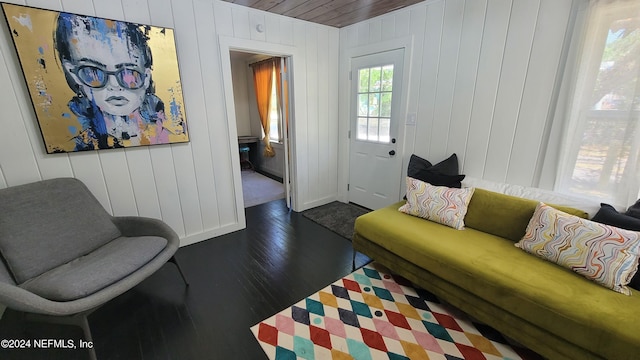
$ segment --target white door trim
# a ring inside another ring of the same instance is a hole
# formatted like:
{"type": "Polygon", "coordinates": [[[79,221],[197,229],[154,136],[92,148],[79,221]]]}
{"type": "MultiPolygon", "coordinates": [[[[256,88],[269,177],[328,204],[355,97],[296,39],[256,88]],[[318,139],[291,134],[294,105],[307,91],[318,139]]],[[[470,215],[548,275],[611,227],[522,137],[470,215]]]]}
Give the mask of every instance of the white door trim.
{"type": "Polygon", "coordinates": [[[230,151],[232,158],[233,178],[234,184],[236,212],[238,221],[242,228],[246,228],[246,222],[242,192],[242,184],[239,154],[237,150],[237,142],[232,140],[237,138],[236,117],[233,90],[233,83],[230,56],[230,51],[243,51],[253,53],[261,53],[275,56],[290,57],[291,61],[289,70],[292,75],[289,87],[289,94],[291,102],[291,110],[289,122],[289,144],[291,157],[289,170],[292,187],[291,198],[291,206],[294,211],[298,211],[299,207],[298,201],[299,197],[297,184],[296,167],[297,162],[296,151],[295,118],[296,99],[304,99],[304,94],[299,94],[299,89],[295,85],[295,79],[304,75],[296,72],[295,61],[302,58],[301,51],[297,47],[245,39],[241,39],[220,35],[218,38],[222,68],[222,74],[225,102],[230,151]]]}
{"type": "MultiPolygon", "coordinates": [[[[349,132],[351,124],[350,113],[352,102],[350,94],[351,88],[351,83],[349,79],[349,73],[352,67],[352,58],[399,49],[404,49],[404,57],[402,87],[402,99],[398,110],[398,114],[400,121],[398,125],[398,142],[404,146],[397,148],[397,156],[404,158],[405,128],[409,94],[409,87],[411,70],[411,64],[414,36],[407,36],[378,43],[351,48],[346,50],[343,59],[340,64],[340,88],[339,93],[340,99],[347,99],[345,106],[340,106],[339,141],[339,146],[341,150],[341,155],[339,161],[338,177],[339,181],[338,196],[338,200],[344,202],[348,202],[348,196],[347,185],[349,181],[350,145],[349,132]]],[[[403,175],[401,172],[398,176],[400,180],[401,185],[403,181],[403,175]]],[[[403,162],[402,167],[406,167],[403,162]]]]}

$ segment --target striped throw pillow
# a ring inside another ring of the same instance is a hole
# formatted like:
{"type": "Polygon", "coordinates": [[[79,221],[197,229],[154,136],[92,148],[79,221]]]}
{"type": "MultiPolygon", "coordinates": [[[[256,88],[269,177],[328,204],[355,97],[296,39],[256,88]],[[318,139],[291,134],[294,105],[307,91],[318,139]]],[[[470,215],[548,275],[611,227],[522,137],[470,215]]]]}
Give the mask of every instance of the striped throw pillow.
{"type": "Polygon", "coordinates": [[[539,203],[528,225],[525,236],[515,245],[527,252],[549,261],[556,263],[577,273],[599,284],[618,292],[628,295],[632,294],[627,285],[637,271],[640,254],[640,233],[622,229],[580,218],[555,209],[543,203],[539,203]]]}
{"type": "Polygon", "coordinates": [[[407,214],[423,218],[460,230],[464,229],[464,218],[466,214],[469,202],[474,192],[474,188],[452,188],[441,186],[434,186],[428,183],[409,177],[407,177],[407,203],[400,207],[398,210],[407,214]]]}

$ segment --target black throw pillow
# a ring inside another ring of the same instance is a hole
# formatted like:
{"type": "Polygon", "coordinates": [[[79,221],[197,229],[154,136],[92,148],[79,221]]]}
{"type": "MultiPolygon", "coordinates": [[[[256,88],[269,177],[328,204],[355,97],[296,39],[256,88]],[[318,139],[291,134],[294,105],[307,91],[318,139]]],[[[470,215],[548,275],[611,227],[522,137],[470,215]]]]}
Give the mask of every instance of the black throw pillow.
{"type": "Polygon", "coordinates": [[[459,165],[457,155],[454,153],[448,158],[432,166],[429,170],[445,175],[455,176],[459,175],[459,165]]]}
{"type": "Polygon", "coordinates": [[[431,171],[427,170],[421,172],[414,178],[430,184],[434,186],[444,186],[454,188],[461,188],[461,182],[465,177],[465,175],[446,175],[431,171]]]}
{"type": "Polygon", "coordinates": [[[592,219],[593,221],[613,226],[624,229],[635,231],[640,231],[640,219],[635,218],[619,212],[612,206],[605,203],[601,203],[601,208],[595,215],[592,219]]]}
{"type": "Polygon", "coordinates": [[[407,172],[407,176],[414,178],[421,172],[433,166],[429,161],[418,156],[414,154],[412,154],[409,162],[407,172]]]}
{"type": "MultiPolygon", "coordinates": [[[[636,231],[640,231],[640,219],[620,213],[612,206],[605,203],[601,203],[601,208],[592,219],[594,221],[605,224],[628,230],[636,231]]],[[[640,290],[640,272],[634,276],[628,286],[637,290],[640,290]]]]}
{"type": "Polygon", "coordinates": [[[455,154],[437,164],[433,165],[427,160],[413,154],[410,159],[407,172],[407,176],[430,184],[436,186],[443,186],[461,188],[461,181],[464,179],[465,175],[459,174],[459,168],[457,155],[455,154]]]}
{"type": "Polygon", "coordinates": [[[637,290],[640,290],[640,273],[637,272],[632,279],[628,285],[630,287],[637,290]]]}
{"type": "Polygon", "coordinates": [[[627,210],[625,214],[632,217],[640,219],[640,199],[636,201],[634,205],[630,206],[627,210]]]}

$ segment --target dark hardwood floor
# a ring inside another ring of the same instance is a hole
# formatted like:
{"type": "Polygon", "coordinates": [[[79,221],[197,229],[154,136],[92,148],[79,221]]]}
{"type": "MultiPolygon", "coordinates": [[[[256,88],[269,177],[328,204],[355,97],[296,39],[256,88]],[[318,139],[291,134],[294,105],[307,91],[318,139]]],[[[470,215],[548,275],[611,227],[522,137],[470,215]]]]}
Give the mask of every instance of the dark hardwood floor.
{"type": "MultiPolygon", "coordinates": [[[[186,288],[173,264],[167,264],[158,272],[128,292],[107,303],[89,316],[96,354],[99,360],[110,359],[267,359],[249,328],[254,325],[351,272],[352,247],[350,242],[297,213],[288,211],[283,200],[246,208],[247,225],[246,229],[181,248],[177,252],[176,257],[191,285],[186,288]]],[[[23,321],[19,313],[8,310],[0,321],[0,339],[41,339],[72,340],[77,344],[83,339],[81,330],[73,326],[47,324],[23,321]]],[[[9,350],[0,348],[0,359],[88,359],[87,350],[54,349],[40,350],[9,350]]],[[[365,255],[357,254],[357,267],[370,261],[365,255]]]]}

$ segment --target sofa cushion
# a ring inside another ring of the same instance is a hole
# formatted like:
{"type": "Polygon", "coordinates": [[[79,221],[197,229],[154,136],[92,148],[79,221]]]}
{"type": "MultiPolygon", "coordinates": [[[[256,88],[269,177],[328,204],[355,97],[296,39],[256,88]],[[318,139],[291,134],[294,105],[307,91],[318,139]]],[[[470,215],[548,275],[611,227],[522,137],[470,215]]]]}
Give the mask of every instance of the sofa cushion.
{"type": "MultiPolygon", "coordinates": [[[[536,208],[538,201],[503,194],[479,188],[475,188],[473,196],[471,199],[465,219],[465,226],[481,231],[517,242],[524,236],[526,228],[536,208]]],[[[585,219],[589,215],[584,211],[568,207],[552,205],[553,207],[568,213],[585,219]]]]}
{"type": "Polygon", "coordinates": [[[628,295],[632,292],[626,287],[637,270],[640,253],[640,233],[626,230],[569,215],[540,202],[530,221],[525,235],[515,246],[529,253],[567,268],[597,283],[613,290],[628,295]]]}
{"type": "Polygon", "coordinates": [[[460,230],[464,228],[464,218],[467,211],[467,207],[473,193],[473,188],[458,189],[441,186],[434,186],[428,183],[409,177],[406,178],[407,193],[407,202],[397,210],[404,213],[434,221],[441,224],[460,230]]]}
{"type": "MultiPolygon", "coordinates": [[[[624,296],[598,285],[567,269],[529,254],[515,247],[512,241],[470,228],[460,231],[425,220],[407,215],[397,211],[400,202],[364,215],[356,219],[355,230],[357,236],[368,240],[447,281],[502,309],[508,313],[597,354],[617,354],[622,347],[628,355],[628,349],[637,349],[640,341],[637,318],[628,314],[640,313],[640,295],[624,296]]],[[[508,320],[508,315],[494,314],[508,320]]]]}
{"type": "Polygon", "coordinates": [[[166,239],[154,236],[143,236],[141,237],[120,237],[84,256],[44,273],[37,277],[29,280],[19,286],[23,288],[50,300],[59,301],[69,301],[81,298],[94,293],[126,277],[150,261],[166,247],[167,243],[166,239]]]}
{"type": "Polygon", "coordinates": [[[60,178],[7,188],[0,190],[0,251],[18,284],[94,250],[121,235],[119,230],[112,222],[110,216],[82,182],[72,178],[60,178]]]}

